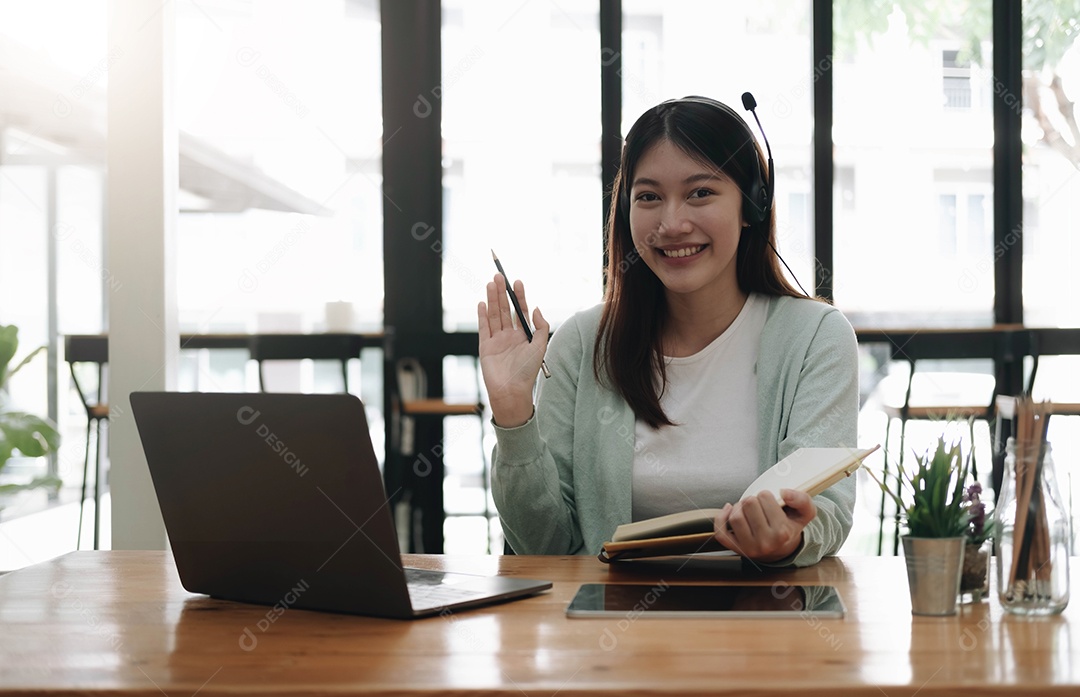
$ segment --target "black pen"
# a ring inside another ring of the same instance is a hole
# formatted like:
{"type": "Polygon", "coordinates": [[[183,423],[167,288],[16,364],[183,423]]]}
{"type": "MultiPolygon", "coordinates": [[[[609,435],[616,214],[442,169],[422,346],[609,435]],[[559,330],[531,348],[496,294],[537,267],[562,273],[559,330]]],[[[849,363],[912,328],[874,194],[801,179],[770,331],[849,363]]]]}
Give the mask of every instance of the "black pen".
{"type": "MultiPolygon", "coordinates": [[[[497,255],[491,250],[492,256],[498,271],[504,278],[506,289],[521,325],[530,344],[533,337],[532,331],[513,289],[497,255]]],[[[551,374],[547,366],[545,361],[542,360],[541,368],[545,378],[550,378],[551,374]]]]}

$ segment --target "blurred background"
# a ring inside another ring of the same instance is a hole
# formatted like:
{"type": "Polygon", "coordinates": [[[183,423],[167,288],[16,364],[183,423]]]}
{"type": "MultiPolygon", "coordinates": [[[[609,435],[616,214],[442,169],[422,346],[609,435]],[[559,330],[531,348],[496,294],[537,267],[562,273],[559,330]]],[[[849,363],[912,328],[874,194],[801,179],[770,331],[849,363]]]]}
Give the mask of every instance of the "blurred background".
{"type": "MultiPolygon", "coordinates": [[[[665,99],[700,93],[737,106],[741,92],[752,89],[775,159],[779,249],[805,287],[824,289],[862,334],[860,445],[884,443],[895,457],[899,425],[885,441],[889,413],[904,401],[911,364],[881,337],[894,328],[978,329],[1010,322],[1043,329],[1080,327],[1077,295],[1080,134],[1071,102],[1080,96],[1077,2],[1062,0],[1023,0],[1023,37],[1007,50],[1022,53],[1022,90],[1014,93],[994,72],[995,3],[985,0],[782,2],[598,0],[444,0],[439,7],[441,79],[416,96],[415,114],[434,109],[441,117],[441,220],[416,254],[439,256],[441,279],[415,280],[409,262],[385,262],[386,212],[397,203],[383,190],[383,149],[401,130],[383,119],[382,102],[397,69],[383,66],[383,41],[416,42],[423,32],[387,37],[377,0],[183,0],[175,4],[175,123],[180,135],[175,297],[181,334],[383,332],[386,289],[413,279],[439,302],[443,334],[476,332],[475,308],[492,273],[491,248],[554,325],[602,299],[605,183],[602,68],[618,60],[622,134],[644,110],[665,99]],[[1022,193],[1022,227],[995,231],[995,129],[994,98],[1013,106],[1021,119],[1022,167],[1002,182],[1022,193]],[[815,123],[831,120],[831,191],[815,190],[815,123]],[[617,52],[602,40],[602,21],[616,13],[621,47],[617,52]],[[815,102],[815,88],[828,78],[832,102],[815,102]],[[1023,282],[1009,287],[1000,277],[1019,266],[1023,282]],[[813,47],[825,37],[833,49],[823,60],[813,47]]],[[[56,421],[64,443],[54,458],[13,457],[0,472],[0,485],[55,473],[62,488],[0,495],[0,569],[14,569],[89,544],[93,499],[79,511],[87,444],[87,415],[63,355],[63,336],[106,333],[110,299],[124,288],[109,271],[105,207],[109,68],[125,58],[124,46],[110,44],[105,0],[0,1],[0,323],[19,326],[20,357],[39,345],[49,347],[8,383],[6,405],[56,421]]],[[[496,516],[484,512],[485,453],[493,443],[486,420],[455,416],[443,421],[445,509],[445,551],[477,553],[502,547],[496,516]]],[[[1007,390],[991,351],[986,356],[919,360],[911,403],[986,404],[1007,390]]],[[[187,391],[260,390],[258,367],[244,348],[183,349],[176,384],[187,391]]],[[[387,393],[385,356],[375,347],[347,363],[351,390],[365,401],[376,449],[385,458],[387,393]]],[[[275,369],[276,388],[307,392],[340,390],[340,368],[307,360],[275,369]]],[[[1042,356],[1034,395],[1078,402],[1077,356],[1042,356]]],[[[861,476],[856,526],[845,552],[877,554],[881,494],[861,476]]],[[[447,353],[435,375],[443,396],[482,400],[474,360],[447,353]]],[[[994,417],[990,414],[954,430],[981,462],[981,477],[989,483],[994,417]]],[[[1074,418],[1059,417],[1050,425],[1056,460],[1069,477],[1077,454],[1074,418]]],[[[921,449],[943,429],[940,421],[910,421],[905,448],[921,449]]],[[[104,452],[101,546],[109,546],[107,456],[104,452]]]]}

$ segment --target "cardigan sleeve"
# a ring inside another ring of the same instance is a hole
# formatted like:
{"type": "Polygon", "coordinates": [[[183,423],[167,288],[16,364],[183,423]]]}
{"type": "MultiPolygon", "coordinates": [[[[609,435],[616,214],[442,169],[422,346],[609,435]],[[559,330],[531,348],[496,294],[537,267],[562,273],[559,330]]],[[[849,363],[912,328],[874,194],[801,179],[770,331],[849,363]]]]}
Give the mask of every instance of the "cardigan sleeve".
{"type": "MultiPolygon", "coordinates": [[[[811,339],[800,369],[785,434],[778,446],[778,460],[802,447],[856,447],[859,398],[858,393],[858,347],[854,332],[847,320],[839,311],[832,309],[823,315],[816,331],[811,339]]],[[[790,562],[797,566],[807,566],[818,562],[823,556],[835,554],[845,541],[851,528],[855,501],[855,477],[848,477],[814,498],[817,515],[803,530],[803,544],[790,562]]]]}
{"type": "Polygon", "coordinates": [[[540,378],[533,418],[518,428],[495,427],[497,442],[492,455],[492,491],[506,539],[517,554],[580,554],[584,544],[577,515],[572,467],[576,394],[585,341],[577,322],[572,318],[555,332],[545,354],[552,378],[540,378]]]}

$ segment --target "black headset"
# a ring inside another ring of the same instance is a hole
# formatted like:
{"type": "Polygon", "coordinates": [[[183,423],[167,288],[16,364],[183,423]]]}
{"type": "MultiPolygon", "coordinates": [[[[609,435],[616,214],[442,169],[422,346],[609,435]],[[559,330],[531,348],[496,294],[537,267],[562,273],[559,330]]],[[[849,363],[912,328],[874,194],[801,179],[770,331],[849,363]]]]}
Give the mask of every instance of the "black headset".
{"type": "MultiPolygon", "coordinates": [[[[767,220],[772,209],[774,186],[774,170],[771,150],[755,111],[757,105],[751,93],[747,92],[742,95],[743,106],[753,115],[765,142],[768,154],[768,178],[764,176],[761,169],[754,135],[747,124],[735,110],[720,101],[700,96],[692,96],[668,100],[659,105],[698,104],[719,110],[741,129],[745,136],[745,144],[749,144],[753,151],[751,158],[750,185],[743,193],[746,202],[744,215],[751,223],[760,224],[767,220]]],[[[621,212],[628,221],[630,210],[629,182],[623,181],[619,195],[621,212]]]]}

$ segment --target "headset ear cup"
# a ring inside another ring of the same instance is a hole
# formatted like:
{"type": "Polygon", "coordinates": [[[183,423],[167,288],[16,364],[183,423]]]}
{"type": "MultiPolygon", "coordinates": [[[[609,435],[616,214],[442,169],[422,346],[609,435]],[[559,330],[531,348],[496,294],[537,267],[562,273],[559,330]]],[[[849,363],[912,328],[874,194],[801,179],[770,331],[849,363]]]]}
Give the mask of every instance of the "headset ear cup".
{"type": "Polygon", "coordinates": [[[761,223],[768,219],[769,213],[769,196],[766,188],[758,178],[750,188],[746,195],[744,205],[750,209],[743,216],[749,221],[756,224],[761,223]]]}
{"type": "Polygon", "coordinates": [[[771,203],[770,197],[766,188],[763,186],[759,196],[760,198],[760,206],[758,210],[759,222],[763,223],[767,221],[770,215],[771,203]]]}

